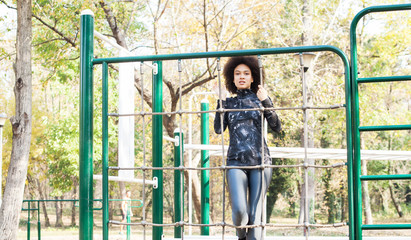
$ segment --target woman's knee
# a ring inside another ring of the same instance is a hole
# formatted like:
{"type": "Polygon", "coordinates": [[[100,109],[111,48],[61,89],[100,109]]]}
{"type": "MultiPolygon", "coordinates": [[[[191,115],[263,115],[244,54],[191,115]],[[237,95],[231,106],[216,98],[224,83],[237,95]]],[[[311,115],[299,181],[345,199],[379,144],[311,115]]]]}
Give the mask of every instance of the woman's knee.
{"type": "Polygon", "coordinates": [[[248,215],[246,209],[233,209],[232,214],[233,224],[237,226],[244,225],[246,225],[248,221],[248,215]]]}
{"type": "Polygon", "coordinates": [[[250,211],[248,218],[249,218],[248,224],[250,225],[259,224],[261,223],[261,211],[257,211],[259,210],[255,211],[250,211]]]}

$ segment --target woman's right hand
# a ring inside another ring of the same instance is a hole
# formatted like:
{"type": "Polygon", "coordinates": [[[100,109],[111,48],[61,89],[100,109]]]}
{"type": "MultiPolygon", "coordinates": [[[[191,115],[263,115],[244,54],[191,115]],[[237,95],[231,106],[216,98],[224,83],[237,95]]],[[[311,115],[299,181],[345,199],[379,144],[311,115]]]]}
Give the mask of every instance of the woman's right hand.
{"type": "Polygon", "coordinates": [[[221,86],[221,91],[220,91],[218,82],[213,86],[213,90],[217,95],[219,99],[220,97],[220,93],[221,95],[221,99],[224,100],[226,99],[227,95],[227,91],[224,85],[222,83],[221,86]]]}

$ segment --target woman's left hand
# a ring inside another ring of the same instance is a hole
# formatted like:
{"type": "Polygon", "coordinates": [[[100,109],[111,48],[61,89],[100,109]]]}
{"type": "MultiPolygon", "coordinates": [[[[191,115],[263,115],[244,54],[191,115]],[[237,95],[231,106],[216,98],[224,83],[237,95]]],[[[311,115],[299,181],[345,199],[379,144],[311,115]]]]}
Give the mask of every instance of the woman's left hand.
{"type": "Polygon", "coordinates": [[[264,89],[262,85],[258,85],[258,89],[259,88],[257,92],[257,96],[261,102],[262,101],[263,101],[268,98],[268,94],[266,90],[264,89]]]}

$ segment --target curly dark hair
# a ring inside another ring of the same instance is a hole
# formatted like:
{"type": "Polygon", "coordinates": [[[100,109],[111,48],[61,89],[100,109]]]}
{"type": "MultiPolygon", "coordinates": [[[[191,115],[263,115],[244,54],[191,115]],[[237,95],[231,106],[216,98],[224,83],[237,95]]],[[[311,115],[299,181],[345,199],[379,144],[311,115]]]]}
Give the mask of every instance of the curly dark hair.
{"type": "MultiPolygon", "coordinates": [[[[253,81],[250,88],[255,93],[257,93],[258,89],[258,84],[259,86],[261,81],[260,78],[260,71],[259,67],[258,58],[254,56],[238,56],[234,57],[231,57],[225,65],[223,71],[223,75],[225,79],[225,85],[227,90],[231,93],[236,93],[237,91],[237,87],[235,86],[234,79],[234,71],[237,66],[241,64],[245,64],[246,65],[250,68],[253,80],[253,81]]],[[[261,78],[264,82],[265,77],[265,73],[263,68],[262,71],[262,78],[261,78]]]]}

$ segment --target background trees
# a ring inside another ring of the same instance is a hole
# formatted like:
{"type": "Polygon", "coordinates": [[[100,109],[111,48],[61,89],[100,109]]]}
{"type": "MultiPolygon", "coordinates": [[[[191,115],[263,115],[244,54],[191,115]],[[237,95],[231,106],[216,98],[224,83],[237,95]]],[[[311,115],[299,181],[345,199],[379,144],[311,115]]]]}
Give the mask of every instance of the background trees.
{"type": "Polygon", "coordinates": [[[2,232],[1,239],[15,239],[17,234],[20,211],[22,204],[24,188],[27,172],[31,139],[32,123],[32,77],[31,58],[32,26],[31,17],[32,11],[31,0],[26,1],[19,1],[17,4],[17,14],[18,18],[17,25],[16,50],[16,59],[14,67],[15,79],[14,91],[16,103],[14,116],[10,119],[13,131],[12,150],[8,169],[7,182],[5,186],[3,198],[0,210],[0,231],[2,232]]]}
{"type": "MultiPolygon", "coordinates": [[[[65,197],[76,198],[78,158],[78,120],[79,12],[89,7],[95,14],[95,29],[136,55],[213,51],[255,48],[295,46],[305,44],[301,36],[310,30],[313,45],[327,44],[337,46],[348,54],[349,47],[348,32],[351,19],[362,8],[382,3],[378,1],[330,1],[316,0],[308,1],[292,0],[278,1],[219,0],[205,1],[101,1],[94,2],[62,1],[33,1],[33,8],[33,129],[28,171],[29,178],[40,181],[27,181],[26,185],[38,191],[29,193],[35,198],[65,197]],[[304,17],[311,17],[312,24],[310,28],[304,27],[304,17]],[[309,6],[313,11],[307,16],[303,9],[304,4],[309,6]]],[[[367,17],[358,31],[359,39],[360,72],[362,76],[410,75],[410,17],[405,13],[374,15],[367,17]]],[[[361,105],[369,107],[360,109],[364,125],[407,123],[411,120],[409,98],[410,87],[408,83],[361,85],[361,105]]],[[[210,91],[215,83],[217,74],[215,59],[183,61],[181,99],[179,93],[177,63],[165,63],[164,96],[164,110],[176,111],[181,100],[185,110],[189,107],[187,103],[192,92],[210,91]]],[[[314,220],[320,222],[346,221],[346,186],[344,169],[328,171],[318,171],[314,174],[315,200],[314,220]]],[[[284,107],[301,105],[301,85],[298,64],[291,56],[264,56],[263,61],[268,78],[266,85],[276,106],[284,107]]],[[[330,105],[344,102],[344,76],[340,60],[329,53],[318,53],[310,70],[310,92],[313,105],[330,105]]],[[[277,169],[270,187],[268,212],[273,218],[286,215],[294,218],[299,212],[302,181],[300,170],[277,169]]],[[[406,182],[386,182],[380,181],[369,185],[370,211],[376,217],[388,214],[402,216],[409,214],[410,190],[406,182]]],[[[316,147],[345,148],[345,116],[342,110],[311,111],[311,144],[316,147]]],[[[1,66],[5,73],[0,76],[1,85],[6,87],[0,94],[1,101],[9,116],[13,115],[14,101],[10,93],[13,80],[6,70],[11,68],[10,62],[14,62],[16,50],[12,38],[8,37],[15,29],[11,19],[2,17],[0,21],[10,27],[0,33],[8,41],[2,41],[0,51],[1,66]]],[[[298,111],[280,111],[285,127],[282,135],[269,135],[270,146],[301,147],[302,112],[298,111]]],[[[364,149],[410,150],[410,132],[385,132],[380,134],[363,134],[364,149]]],[[[364,165],[370,174],[380,174],[384,172],[408,173],[410,168],[407,162],[368,161],[364,165]]],[[[100,109],[99,69],[96,69],[95,108],[96,143],[95,148],[95,169],[97,174],[101,168],[99,143],[100,109]]],[[[118,65],[110,65],[110,112],[117,112],[118,65]]],[[[221,199],[219,195],[222,176],[215,172],[215,177],[211,183],[213,194],[212,217],[221,215],[221,199]]],[[[117,165],[116,119],[110,119],[110,165],[117,165]]],[[[11,152],[11,126],[6,124],[3,175],[5,180],[11,152]]],[[[151,106],[150,69],[146,68],[143,109],[149,112],[151,106]]],[[[95,57],[116,56],[117,52],[102,41],[96,40],[95,57]]],[[[166,115],[164,119],[165,135],[171,136],[181,120],[175,115],[166,115]]],[[[140,165],[142,158],[142,137],[140,132],[136,132],[136,164],[140,165]]],[[[171,219],[173,203],[169,200],[173,190],[170,186],[166,191],[165,208],[171,219]]],[[[135,85],[138,93],[142,92],[140,75],[137,68],[135,75],[135,85]]],[[[299,159],[274,159],[276,164],[296,164],[299,159]]],[[[111,197],[120,198],[120,186],[111,184],[111,197]]],[[[131,188],[137,197],[141,197],[141,187],[125,183],[124,187],[131,188]]],[[[11,1],[1,1],[2,6],[16,7],[11,1]]],[[[136,129],[141,129],[142,119],[136,119],[136,129]]],[[[215,98],[209,97],[211,109],[215,107],[215,98]]],[[[212,134],[211,143],[219,143],[218,137],[212,134]]],[[[317,158],[314,162],[328,164],[327,160],[317,158]]],[[[167,156],[164,164],[172,165],[172,159],[167,156]]],[[[212,160],[217,166],[222,161],[216,158],[212,160]]],[[[166,143],[165,150],[172,149],[171,143],[166,143]]],[[[199,139],[199,132],[193,132],[194,139],[199,139]]],[[[183,117],[182,122],[186,127],[188,119],[183,117]]],[[[145,127],[151,127],[149,119],[145,127]]],[[[150,199],[146,199],[149,211],[150,199]]],[[[149,147],[150,135],[146,136],[149,147]]],[[[202,100],[194,98],[195,104],[202,100]]],[[[136,176],[141,176],[141,172],[136,171],[136,176]]],[[[96,182],[96,197],[99,192],[96,182]]],[[[196,201],[197,210],[200,204],[196,201]]]]}

